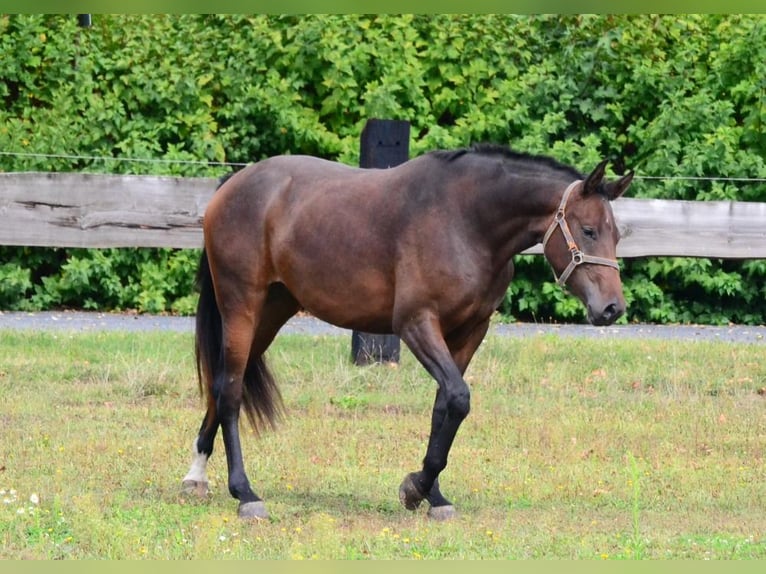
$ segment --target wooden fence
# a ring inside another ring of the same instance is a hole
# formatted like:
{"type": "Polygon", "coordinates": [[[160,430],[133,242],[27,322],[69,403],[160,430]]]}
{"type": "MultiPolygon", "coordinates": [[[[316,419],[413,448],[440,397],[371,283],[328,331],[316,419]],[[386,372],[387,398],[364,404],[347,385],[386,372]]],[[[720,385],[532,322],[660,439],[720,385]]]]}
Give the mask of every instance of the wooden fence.
{"type": "MultiPolygon", "coordinates": [[[[203,245],[201,223],[205,208],[217,185],[216,179],[207,178],[49,173],[1,173],[0,178],[0,245],[103,248],[108,247],[152,247],[197,248],[203,245]]],[[[617,247],[619,257],[680,256],[733,259],[766,259],[766,203],[723,201],[699,202],[646,199],[620,198],[612,204],[623,238],[617,247]]],[[[539,245],[526,252],[538,254],[542,251],[539,245]]]]}

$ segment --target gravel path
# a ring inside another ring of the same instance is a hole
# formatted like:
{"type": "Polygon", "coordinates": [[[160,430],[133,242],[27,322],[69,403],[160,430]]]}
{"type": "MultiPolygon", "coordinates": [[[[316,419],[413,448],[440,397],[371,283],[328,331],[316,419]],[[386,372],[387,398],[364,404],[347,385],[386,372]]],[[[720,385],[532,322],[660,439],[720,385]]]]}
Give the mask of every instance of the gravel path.
{"type": "MultiPolygon", "coordinates": [[[[514,323],[505,325],[496,324],[491,327],[490,334],[521,337],[539,334],[554,334],[564,337],[586,337],[600,339],[625,338],[652,339],[678,339],[766,344],[766,326],[728,326],[720,327],[692,325],[617,325],[606,327],[595,327],[586,325],[514,323]]],[[[0,312],[0,329],[90,331],[115,330],[130,331],[165,330],[191,333],[194,329],[194,319],[190,317],[181,317],[69,311],[55,312],[0,312]]],[[[350,331],[336,327],[307,316],[296,316],[283,327],[282,333],[318,335],[350,335],[350,331]]]]}

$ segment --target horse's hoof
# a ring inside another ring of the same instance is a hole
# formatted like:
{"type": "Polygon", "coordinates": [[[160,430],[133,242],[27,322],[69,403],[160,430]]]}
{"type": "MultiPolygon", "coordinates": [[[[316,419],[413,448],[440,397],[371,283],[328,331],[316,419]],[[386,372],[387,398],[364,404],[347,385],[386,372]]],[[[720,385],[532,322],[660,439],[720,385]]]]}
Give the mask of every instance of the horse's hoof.
{"type": "Polygon", "coordinates": [[[182,483],[182,493],[188,495],[195,495],[201,498],[205,498],[209,492],[209,485],[207,481],[184,480],[182,483]]]}
{"type": "Polygon", "coordinates": [[[445,521],[450,520],[456,517],[457,515],[455,508],[451,505],[445,505],[441,506],[435,506],[430,507],[427,513],[427,517],[435,521],[445,521]]]}
{"type": "Polygon", "coordinates": [[[425,497],[418,489],[415,481],[417,477],[417,473],[410,473],[405,478],[401,484],[399,490],[399,497],[401,502],[405,508],[412,511],[416,510],[425,497]]]}
{"type": "Polygon", "coordinates": [[[264,501],[260,500],[241,504],[240,503],[238,510],[238,516],[242,519],[246,519],[267,520],[269,517],[264,501]]]}

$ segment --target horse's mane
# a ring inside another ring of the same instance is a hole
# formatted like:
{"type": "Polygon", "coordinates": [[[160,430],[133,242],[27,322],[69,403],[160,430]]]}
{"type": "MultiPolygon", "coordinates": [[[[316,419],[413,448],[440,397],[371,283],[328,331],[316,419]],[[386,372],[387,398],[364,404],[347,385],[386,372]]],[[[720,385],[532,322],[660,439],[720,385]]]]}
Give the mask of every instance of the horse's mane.
{"type": "Polygon", "coordinates": [[[468,147],[452,150],[439,150],[431,153],[441,160],[449,163],[454,162],[463,157],[472,155],[487,156],[499,156],[526,166],[532,169],[538,170],[542,169],[559,172],[577,179],[582,179],[584,175],[572,167],[562,163],[551,157],[543,155],[537,155],[516,151],[506,146],[488,143],[475,143],[468,147]]]}

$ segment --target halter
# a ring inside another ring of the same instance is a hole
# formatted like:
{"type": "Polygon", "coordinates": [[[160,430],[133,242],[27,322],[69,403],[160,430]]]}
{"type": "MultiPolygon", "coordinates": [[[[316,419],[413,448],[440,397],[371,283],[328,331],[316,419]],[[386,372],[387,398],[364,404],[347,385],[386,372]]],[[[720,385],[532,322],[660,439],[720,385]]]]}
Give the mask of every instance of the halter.
{"type": "Polygon", "coordinates": [[[548,241],[555,230],[560,228],[567,243],[568,248],[571,254],[571,261],[561,275],[557,277],[556,272],[549,259],[557,285],[565,287],[566,282],[571,274],[577,266],[586,263],[608,266],[619,270],[619,263],[615,260],[594,256],[583,253],[576,244],[565,218],[565,210],[568,199],[573,189],[583,180],[577,180],[570,184],[565,190],[554,218],[544,236],[542,243],[544,253],[548,241]]]}

